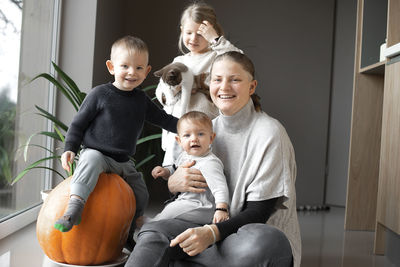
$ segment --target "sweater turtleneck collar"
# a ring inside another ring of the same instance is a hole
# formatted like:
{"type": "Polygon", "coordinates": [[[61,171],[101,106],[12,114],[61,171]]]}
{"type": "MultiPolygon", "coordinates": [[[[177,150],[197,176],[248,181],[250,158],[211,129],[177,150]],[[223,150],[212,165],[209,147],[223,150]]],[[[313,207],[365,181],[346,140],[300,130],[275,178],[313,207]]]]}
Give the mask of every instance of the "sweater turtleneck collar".
{"type": "Polygon", "coordinates": [[[255,112],[254,105],[252,99],[249,99],[248,103],[240,110],[238,112],[231,116],[223,115],[220,110],[220,114],[219,117],[226,131],[236,133],[248,129],[253,119],[254,114],[253,113],[255,112]]]}

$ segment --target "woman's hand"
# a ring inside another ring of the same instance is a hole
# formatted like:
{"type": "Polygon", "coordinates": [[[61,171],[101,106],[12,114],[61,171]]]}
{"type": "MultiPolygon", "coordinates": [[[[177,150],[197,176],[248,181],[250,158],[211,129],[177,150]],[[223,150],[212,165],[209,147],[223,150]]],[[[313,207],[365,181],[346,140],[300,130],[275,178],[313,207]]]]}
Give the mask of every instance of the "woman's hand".
{"type": "Polygon", "coordinates": [[[70,172],[70,164],[68,163],[73,163],[75,157],[75,153],[71,151],[65,151],[61,156],[61,161],[63,169],[64,169],[69,172],[70,172]]]}
{"type": "Polygon", "coordinates": [[[199,170],[194,168],[189,168],[195,164],[195,161],[192,161],[178,167],[178,169],[169,177],[168,182],[168,187],[171,193],[184,192],[189,192],[200,193],[205,192],[205,187],[207,187],[207,183],[199,170]]]}
{"type": "Polygon", "coordinates": [[[197,33],[201,35],[210,43],[212,43],[215,39],[219,37],[218,33],[217,33],[212,24],[207,21],[203,21],[200,25],[198,29],[197,33]]]}
{"type": "Polygon", "coordinates": [[[186,253],[190,256],[194,256],[202,252],[216,241],[220,240],[219,239],[219,233],[218,228],[214,225],[208,225],[210,226],[205,226],[193,228],[189,228],[179,235],[173,239],[170,243],[170,247],[173,247],[179,244],[179,245],[183,250],[186,253]],[[216,238],[214,241],[214,235],[209,227],[213,228],[216,238]]]}

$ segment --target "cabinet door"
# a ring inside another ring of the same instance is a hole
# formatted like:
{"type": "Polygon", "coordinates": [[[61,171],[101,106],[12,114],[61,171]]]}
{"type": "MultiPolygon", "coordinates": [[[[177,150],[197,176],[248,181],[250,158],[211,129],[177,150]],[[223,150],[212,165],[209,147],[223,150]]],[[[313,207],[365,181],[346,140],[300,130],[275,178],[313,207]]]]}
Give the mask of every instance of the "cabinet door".
{"type": "MultiPolygon", "coordinates": [[[[381,147],[380,169],[378,195],[377,216],[377,226],[376,241],[382,238],[384,228],[388,228],[400,235],[400,210],[398,206],[400,202],[400,62],[386,65],[385,76],[384,95],[382,124],[381,147]]],[[[376,253],[381,249],[376,247],[376,253]]]]}

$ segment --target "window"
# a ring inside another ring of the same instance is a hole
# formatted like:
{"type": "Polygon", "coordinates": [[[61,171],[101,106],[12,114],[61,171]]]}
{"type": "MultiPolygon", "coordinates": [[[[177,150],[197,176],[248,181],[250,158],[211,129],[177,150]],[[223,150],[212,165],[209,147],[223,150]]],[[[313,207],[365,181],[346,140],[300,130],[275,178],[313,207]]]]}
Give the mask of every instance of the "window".
{"type": "MultiPolygon", "coordinates": [[[[51,112],[54,100],[52,90],[44,79],[31,82],[32,78],[41,73],[50,71],[51,61],[56,61],[58,23],[60,10],[60,0],[43,0],[27,1],[23,3],[19,0],[0,0],[0,32],[1,38],[0,61],[8,64],[1,64],[9,71],[13,70],[13,74],[9,73],[5,74],[0,68],[0,75],[7,75],[7,78],[0,78],[0,107],[0,118],[4,117],[8,124],[4,124],[4,131],[8,134],[6,139],[0,135],[0,161],[1,166],[0,181],[0,239],[35,220],[41,203],[40,191],[51,186],[49,175],[42,169],[29,172],[24,178],[12,186],[9,185],[10,177],[14,177],[32,162],[45,156],[42,149],[30,148],[27,163],[23,157],[23,149],[20,149],[31,135],[49,128],[47,120],[36,115],[35,104],[51,112]],[[7,106],[10,111],[3,111],[7,106]],[[17,37],[10,37],[13,33],[17,37]],[[7,44],[13,40],[14,44],[7,44]],[[12,81],[10,77],[16,77],[12,81]],[[15,137],[10,139],[9,135],[15,137]],[[20,15],[11,15],[15,13],[20,15]],[[3,58],[13,56],[12,58],[3,58]]],[[[34,137],[34,143],[49,147],[47,140],[34,137]]],[[[3,130],[3,122],[0,122],[0,130],[3,130]]]]}
{"type": "Polygon", "coordinates": [[[0,0],[0,58],[0,62],[7,62],[7,64],[0,64],[0,220],[17,211],[17,201],[15,197],[15,191],[10,182],[14,174],[13,169],[14,148],[15,124],[18,89],[18,82],[20,42],[22,14],[22,1],[0,0]]]}

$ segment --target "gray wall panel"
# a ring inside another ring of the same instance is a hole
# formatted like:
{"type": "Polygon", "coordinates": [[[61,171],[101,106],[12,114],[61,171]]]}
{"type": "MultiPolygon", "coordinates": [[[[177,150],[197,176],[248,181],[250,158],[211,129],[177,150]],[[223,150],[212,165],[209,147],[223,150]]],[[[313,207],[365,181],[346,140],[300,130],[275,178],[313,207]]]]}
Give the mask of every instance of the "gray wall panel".
{"type": "Polygon", "coordinates": [[[355,40],[357,0],[337,0],[336,17],[333,70],[332,79],[331,113],[329,141],[328,166],[328,170],[326,193],[326,203],[345,207],[346,197],[349,146],[350,138],[350,131],[352,103],[355,40]]]}

